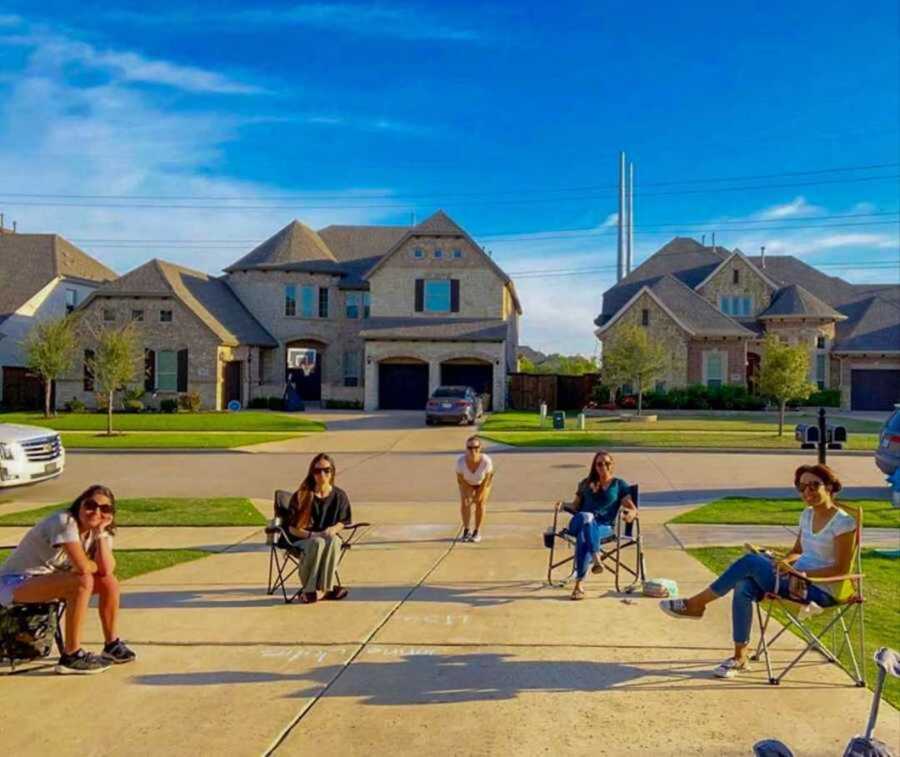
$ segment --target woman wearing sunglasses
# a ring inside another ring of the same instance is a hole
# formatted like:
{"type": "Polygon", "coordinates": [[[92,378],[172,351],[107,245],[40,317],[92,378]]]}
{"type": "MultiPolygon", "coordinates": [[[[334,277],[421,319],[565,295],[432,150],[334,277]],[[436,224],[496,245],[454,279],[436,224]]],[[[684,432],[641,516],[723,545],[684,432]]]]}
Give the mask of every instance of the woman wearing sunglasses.
{"type": "MultiPolygon", "coordinates": [[[[568,532],[576,538],[575,570],[576,580],[571,597],[574,600],[582,600],[585,596],[583,584],[589,570],[603,572],[596,557],[602,540],[613,533],[613,525],[621,506],[625,522],[631,522],[637,516],[637,508],[628,493],[629,485],[622,479],[613,476],[614,460],[608,452],[601,450],[595,454],[588,477],[579,483],[572,505],[576,511],[567,528],[568,532]]],[[[562,504],[558,502],[555,507],[560,508],[562,504]]]]}
{"type": "Polygon", "coordinates": [[[799,534],[787,557],[777,561],[762,553],[748,553],[731,564],[707,589],[687,599],[663,600],[660,604],[662,610],[673,617],[698,620],[703,617],[706,605],[732,591],[732,615],[734,655],[714,669],[714,675],[721,678],[733,678],[748,670],[747,650],[752,622],[753,603],[763,598],[764,594],[777,592],[780,596],[828,608],[853,592],[850,580],[819,586],[803,581],[804,577],[828,577],[848,574],[853,556],[856,520],[837,506],[835,496],[841,489],[841,483],[833,471],[824,464],[799,466],[795,473],[794,484],[806,506],[801,515],[799,534]]]}
{"type": "Polygon", "coordinates": [[[341,600],[348,595],[349,589],[337,583],[336,575],[342,542],[339,535],[346,525],[352,522],[351,507],[347,494],[335,485],[336,468],[331,456],[320,452],[311,462],[306,476],[290,500],[292,518],[288,529],[303,552],[299,573],[302,588],[301,601],[308,604],[322,599],[341,600]]]}
{"type": "Polygon", "coordinates": [[[65,600],[64,651],[55,669],[59,674],[91,674],[104,671],[113,664],[133,661],[136,655],[119,639],[117,625],[120,597],[111,539],[115,531],[115,496],[106,486],[93,485],[80,495],[67,510],[50,515],[31,528],[0,568],[0,605],[8,606],[14,603],[41,603],[57,600],[65,600]],[[106,643],[100,656],[87,652],[81,648],[81,632],[92,594],[98,595],[100,619],[106,643]]]}
{"type": "Polygon", "coordinates": [[[463,531],[460,541],[477,543],[481,541],[481,532],[486,506],[491,490],[493,479],[493,464],[491,458],[482,451],[482,446],[478,436],[470,436],[466,442],[466,452],[458,457],[456,465],[456,474],[460,497],[460,509],[463,531]],[[474,506],[475,512],[474,532],[470,530],[472,511],[474,506]]]}

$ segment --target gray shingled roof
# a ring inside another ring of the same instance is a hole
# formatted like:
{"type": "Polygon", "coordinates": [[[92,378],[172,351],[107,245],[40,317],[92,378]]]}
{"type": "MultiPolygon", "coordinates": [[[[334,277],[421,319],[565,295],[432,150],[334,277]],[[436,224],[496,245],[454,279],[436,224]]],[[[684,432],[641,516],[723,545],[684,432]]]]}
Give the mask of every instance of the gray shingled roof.
{"type": "Polygon", "coordinates": [[[843,307],[842,310],[848,317],[846,321],[837,324],[836,337],[833,347],[833,351],[900,351],[900,304],[887,297],[875,295],[843,307]]]}
{"type": "Polygon", "coordinates": [[[22,234],[5,232],[0,237],[0,321],[13,313],[51,281],[58,276],[99,283],[117,278],[114,272],[60,236],[53,234],[22,234]]]}
{"type": "Polygon", "coordinates": [[[244,344],[275,347],[278,343],[250,313],[223,280],[164,261],[154,259],[95,291],[82,307],[86,306],[93,298],[139,296],[175,297],[202,321],[225,345],[236,346],[244,344]]]}
{"type": "Polygon", "coordinates": [[[648,286],[685,326],[696,335],[709,336],[752,336],[752,332],[724,314],[717,308],[692,289],[673,276],[669,275],[658,279],[648,286]]]}
{"type": "Polygon", "coordinates": [[[395,245],[406,233],[410,227],[402,226],[385,226],[363,225],[358,226],[340,225],[331,225],[318,231],[319,236],[327,245],[338,261],[345,262],[379,258],[395,245]]]}
{"type": "Polygon", "coordinates": [[[765,266],[761,267],[762,258],[758,256],[748,257],[747,259],[773,281],[783,287],[796,284],[801,286],[814,296],[833,307],[838,307],[842,304],[860,298],[854,286],[841,278],[827,275],[796,257],[787,255],[766,255],[765,266]]]}
{"type": "Polygon", "coordinates": [[[292,264],[303,263],[307,264],[320,261],[327,261],[333,264],[337,263],[336,257],[315,231],[295,219],[271,237],[255,248],[249,253],[225,269],[226,272],[259,268],[270,269],[292,264]]]}
{"type": "Polygon", "coordinates": [[[386,340],[469,341],[499,342],[508,338],[508,325],[505,321],[497,319],[424,318],[423,318],[371,318],[360,333],[365,340],[386,340]]]}
{"type": "Polygon", "coordinates": [[[792,284],[778,290],[774,295],[768,308],[760,314],[758,318],[789,317],[795,316],[839,320],[843,320],[847,317],[842,314],[798,284],[792,284]]]}

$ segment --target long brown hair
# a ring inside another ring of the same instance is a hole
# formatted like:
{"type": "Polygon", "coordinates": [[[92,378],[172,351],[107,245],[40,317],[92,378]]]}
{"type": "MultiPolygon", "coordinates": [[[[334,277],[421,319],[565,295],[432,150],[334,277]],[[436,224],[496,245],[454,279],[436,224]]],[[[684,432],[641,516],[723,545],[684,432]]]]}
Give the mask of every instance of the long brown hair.
{"type": "Polygon", "coordinates": [[[597,461],[602,457],[606,457],[612,462],[614,462],[611,454],[605,450],[602,449],[595,453],[595,454],[591,464],[591,468],[589,473],[588,480],[589,484],[596,484],[599,480],[599,475],[597,472],[597,461]]]}
{"type": "Polygon", "coordinates": [[[116,529],[116,522],[115,518],[116,508],[116,499],[114,494],[107,486],[96,484],[89,487],[77,497],[67,510],[70,515],[78,522],[80,508],[83,503],[98,494],[106,497],[109,501],[112,508],[112,514],[113,518],[110,524],[106,528],[107,533],[114,536],[116,529]]]}
{"type": "Polygon", "coordinates": [[[321,462],[328,462],[331,467],[331,474],[330,483],[333,488],[335,484],[336,474],[336,467],[332,458],[326,453],[318,453],[310,462],[307,474],[291,498],[289,504],[292,515],[292,527],[297,528],[305,528],[310,524],[312,515],[312,503],[316,485],[314,469],[321,462]]]}

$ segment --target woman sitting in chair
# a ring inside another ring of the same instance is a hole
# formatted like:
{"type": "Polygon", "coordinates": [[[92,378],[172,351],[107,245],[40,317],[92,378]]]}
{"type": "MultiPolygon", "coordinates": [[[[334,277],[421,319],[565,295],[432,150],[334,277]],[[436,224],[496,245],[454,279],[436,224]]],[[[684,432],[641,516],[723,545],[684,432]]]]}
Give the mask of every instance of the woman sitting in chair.
{"type": "Polygon", "coordinates": [[[114,573],[116,564],[112,548],[112,536],[115,532],[115,496],[106,486],[93,485],[81,494],[68,509],[46,517],[28,531],[0,568],[0,605],[44,603],[60,600],[66,601],[63,652],[55,669],[58,674],[90,674],[102,672],[115,663],[126,663],[135,659],[135,654],[118,638],[119,585],[114,573]],[[99,596],[99,615],[106,643],[100,657],[81,649],[82,628],[92,594],[99,596]]]}
{"type": "MultiPolygon", "coordinates": [[[[637,516],[637,508],[628,493],[629,485],[623,480],[613,476],[613,458],[608,452],[601,450],[595,454],[588,477],[579,483],[572,505],[576,511],[567,528],[568,533],[576,538],[575,570],[576,580],[571,597],[574,601],[584,599],[583,583],[589,570],[603,571],[596,556],[604,539],[613,533],[613,524],[621,506],[624,520],[629,523],[637,516]]],[[[560,508],[563,503],[556,503],[556,509],[560,508]]]]}
{"type": "Polygon", "coordinates": [[[303,555],[299,570],[302,589],[301,602],[313,603],[323,598],[339,601],[348,595],[348,588],[337,584],[336,575],[342,542],[339,535],[345,526],[352,522],[350,502],[345,492],[334,485],[336,468],[331,457],[323,452],[314,457],[310,464],[307,475],[290,500],[291,521],[288,526],[291,536],[296,539],[295,543],[302,551],[303,555]]]}
{"type": "Polygon", "coordinates": [[[823,578],[847,575],[853,558],[856,519],[836,506],[835,496],[841,489],[841,484],[834,472],[825,464],[800,466],[795,473],[795,486],[807,506],[801,515],[799,534],[789,554],[777,562],[765,554],[749,553],[736,560],[707,589],[687,599],[662,600],[660,604],[662,611],[676,618],[701,619],[708,604],[733,590],[732,615],[734,655],[714,669],[714,675],[721,678],[733,678],[749,669],[747,653],[752,622],[753,603],[761,600],[767,592],[788,598],[829,608],[852,592],[851,581],[840,581],[819,586],[804,581],[805,576],[823,578]]]}

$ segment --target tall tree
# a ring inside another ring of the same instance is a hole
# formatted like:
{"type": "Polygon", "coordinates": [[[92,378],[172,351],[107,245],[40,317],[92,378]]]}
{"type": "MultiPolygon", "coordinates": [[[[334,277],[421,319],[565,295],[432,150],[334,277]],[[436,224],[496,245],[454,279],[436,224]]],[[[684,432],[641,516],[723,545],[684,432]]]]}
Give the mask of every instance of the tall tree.
{"type": "Polygon", "coordinates": [[[758,389],[761,394],[769,396],[779,404],[779,436],[783,436],[785,410],[787,401],[793,399],[807,399],[816,388],[809,380],[810,362],[808,349],[802,344],[792,346],[774,334],[767,334],[763,344],[758,381],[758,389]]]}
{"type": "Polygon", "coordinates": [[[604,383],[615,385],[631,382],[637,388],[637,414],[642,415],[642,394],[645,388],[665,371],[668,365],[669,357],[665,347],[652,339],[644,328],[636,325],[629,325],[621,328],[613,339],[611,344],[604,349],[602,374],[604,383]]]}
{"type": "Polygon", "coordinates": [[[44,384],[44,416],[50,418],[51,412],[55,413],[55,408],[51,408],[51,399],[53,382],[67,373],[74,364],[78,345],[73,318],[64,316],[39,322],[30,330],[23,343],[26,364],[29,369],[41,376],[44,384]]]}
{"type": "Polygon", "coordinates": [[[140,362],[143,356],[139,348],[138,333],[131,323],[121,328],[104,328],[97,335],[97,345],[90,363],[96,387],[107,397],[107,435],[112,435],[112,418],[115,392],[121,389],[138,375],[140,362]]]}

